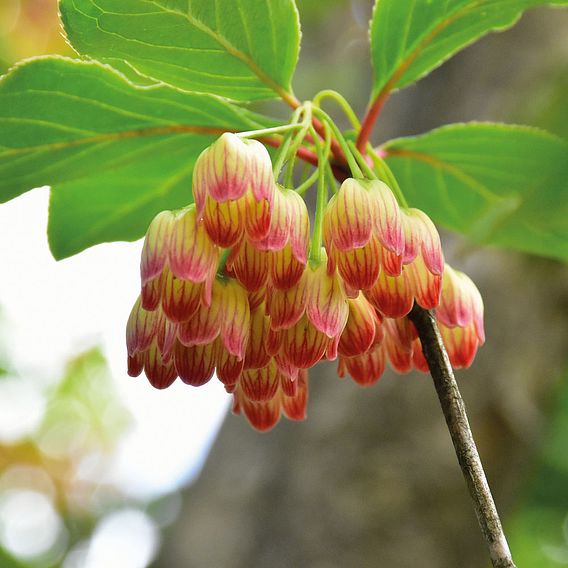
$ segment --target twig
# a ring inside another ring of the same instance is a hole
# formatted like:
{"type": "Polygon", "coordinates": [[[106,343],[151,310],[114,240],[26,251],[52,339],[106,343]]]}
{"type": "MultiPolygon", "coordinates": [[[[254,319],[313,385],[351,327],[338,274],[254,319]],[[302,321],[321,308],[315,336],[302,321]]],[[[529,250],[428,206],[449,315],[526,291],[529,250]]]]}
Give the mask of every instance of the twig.
{"type": "Polygon", "coordinates": [[[481,530],[486,541],[494,568],[515,568],[509,548],[472,434],[465,408],[452,368],[433,314],[415,305],[409,317],[416,327],[423,347],[424,355],[429,367],[463,475],[470,493],[481,530]]]}

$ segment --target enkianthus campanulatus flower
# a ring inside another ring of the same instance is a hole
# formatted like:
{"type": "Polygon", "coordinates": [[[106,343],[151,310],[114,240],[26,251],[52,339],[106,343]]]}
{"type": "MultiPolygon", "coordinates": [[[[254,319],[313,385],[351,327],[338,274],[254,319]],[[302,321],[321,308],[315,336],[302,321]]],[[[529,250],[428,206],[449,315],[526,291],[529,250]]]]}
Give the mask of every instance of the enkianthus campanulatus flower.
{"type": "Polygon", "coordinates": [[[200,155],[193,174],[193,204],[181,210],[160,212],[149,226],[143,248],[141,266],[141,293],[134,305],[127,326],[128,372],[135,377],[144,371],[151,385],[162,390],[179,378],[188,385],[199,387],[216,376],[233,396],[233,412],[244,415],[258,431],[272,428],[282,415],[292,420],[304,420],[308,398],[308,369],[323,360],[338,360],[338,376],[350,375],[359,385],[370,386],[380,378],[387,363],[398,373],[427,369],[417,332],[407,316],[414,303],[434,311],[453,366],[468,368],[484,338],[482,296],[468,277],[445,264],[437,230],[425,212],[400,206],[388,185],[376,179],[346,179],[316,217],[312,237],[308,209],[302,196],[291,188],[281,187],[273,177],[271,158],[262,143],[226,133],[200,155]]]}

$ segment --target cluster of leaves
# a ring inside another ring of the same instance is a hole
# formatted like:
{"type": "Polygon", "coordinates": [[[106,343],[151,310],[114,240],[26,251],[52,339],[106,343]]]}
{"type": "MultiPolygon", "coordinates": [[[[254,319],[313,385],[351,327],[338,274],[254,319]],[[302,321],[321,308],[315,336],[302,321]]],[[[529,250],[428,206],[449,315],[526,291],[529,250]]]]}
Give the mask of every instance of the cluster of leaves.
{"type": "MultiPolygon", "coordinates": [[[[15,66],[0,82],[0,201],[6,201],[36,186],[52,186],[48,234],[54,256],[61,259],[101,242],[139,239],[157,211],[188,205],[193,168],[197,155],[223,131],[251,130],[278,124],[271,118],[249,111],[247,103],[277,97],[293,107],[298,103],[291,86],[299,52],[300,34],[299,14],[294,0],[243,0],[222,3],[209,0],[60,0],[61,19],[68,39],[81,58],[48,57],[32,59],[15,66]]],[[[475,242],[493,244],[568,260],[568,203],[562,197],[568,186],[568,143],[555,136],[536,129],[484,123],[450,125],[417,137],[388,141],[382,148],[409,201],[444,226],[469,236],[475,242]]],[[[416,2],[412,0],[377,0],[371,23],[371,56],[375,71],[370,108],[378,108],[392,92],[411,85],[461,49],[491,31],[512,26],[526,9],[545,4],[568,5],[568,0],[449,0],[445,2],[416,2]]]]}

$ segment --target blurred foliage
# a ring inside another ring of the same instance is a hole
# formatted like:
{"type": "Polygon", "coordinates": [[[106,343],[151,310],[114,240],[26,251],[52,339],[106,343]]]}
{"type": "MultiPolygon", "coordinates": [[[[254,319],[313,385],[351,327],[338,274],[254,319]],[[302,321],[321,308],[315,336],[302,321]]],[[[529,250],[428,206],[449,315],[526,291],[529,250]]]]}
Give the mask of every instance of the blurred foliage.
{"type": "Polygon", "coordinates": [[[566,377],[558,398],[548,432],[544,439],[540,463],[529,486],[524,505],[520,509],[509,529],[512,550],[519,566],[546,568],[559,568],[568,565],[568,453],[567,449],[568,431],[568,377],[566,377]]]}
{"type": "MultiPolygon", "coordinates": [[[[31,428],[0,432],[0,541],[0,567],[19,566],[17,550],[10,549],[10,542],[26,549],[12,502],[20,496],[39,495],[53,505],[54,519],[61,522],[52,546],[37,556],[32,554],[29,559],[33,566],[50,566],[59,561],[74,544],[89,537],[101,516],[124,502],[119,489],[105,478],[117,443],[131,420],[116,391],[105,360],[98,349],[92,349],[70,360],[61,380],[42,390],[35,381],[11,375],[2,382],[3,409],[12,404],[25,407],[31,390],[42,404],[29,404],[30,412],[37,415],[37,421],[28,423],[31,428]]],[[[27,510],[20,515],[24,525],[29,521],[33,523],[32,511],[27,510]]],[[[2,421],[2,426],[9,429],[10,425],[2,421]]]]}
{"type": "Polygon", "coordinates": [[[37,55],[52,53],[65,53],[70,54],[72,50],[66,43],[61,33],[58,19],[57,0],[0,0],[0,73],[5,71],[9,65],[22,59],[37,55]]]}
{"type": "Polygon", "coordinates": [[[513,115],[515,122],[536,125],[568,140],[568,68],[559,69],[548,70],[543,80],[531,87],[531,95],[513,115]]]}
{"type": "Polygon", "coordinates": [[[128,424],[128,415],[125,408],[119,401],[112,385],[104,357],[96,348],[74,358],[69,362],[64,377],[49,394],[45,416],[38,433],[38,438],[43,449],[48,449],[56,455],[69,456],[77,445],[77,440],[81,440],[81,453],[90,450],[112,450],[118,436],[128,424]],[[63,423],[65,430],[58,431],[63,423]]]}

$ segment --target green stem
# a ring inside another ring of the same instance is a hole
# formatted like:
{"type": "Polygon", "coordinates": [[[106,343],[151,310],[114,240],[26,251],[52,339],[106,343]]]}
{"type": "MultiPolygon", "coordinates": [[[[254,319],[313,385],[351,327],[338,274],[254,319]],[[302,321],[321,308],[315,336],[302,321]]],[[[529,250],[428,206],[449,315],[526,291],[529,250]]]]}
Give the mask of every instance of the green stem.
{"type": "Polygon", "coordinates": [[[355,159],[352,154],[346,141],[343,135],[339,129],[335,124],[329,115],[319,108],[314,108],[314,113],[330,127],[340,146],[344,154],[353,177],[358,178],[363,178],[363,175],[355,159]]]}
{"type": "Polygon", "coordinates": [[[346,99],[338,92],[330,89],[320,91],[314,98],[313,101],[314,106],[319,108],[322,100],[327,98],[335,101],[341,108],[356,131],[360,131],[361,125],[359,119],[346,99]]]}
{"type": "Polygon", "coordinates": [[[288,153],[290,157],[287,166],[286,175],[284,185],[287,187],[292,187],[293,183],[293,179],[294,167],[296,159],[296,155],[307,133],[311,126],[312,118],[312,106],[310,102],[306,102],[303,108],[304,110],[304,114],[300,129],[293,137],[288,153]]]}
{"type": "Polygon", "coordinates": [[[328,181],[329,185],[333,188],[334,193],[338,193],[338,189],[335,176],[332,169],[331,165],[328,160],[326,167],[326,174],[328,181]]]}
{"type": "Polygon", "coordinates": [[[302,127],[302,124],[294,123],[279,126],[256,130],[241,132],[236,135],[242,138],[258,138],[267,136],[273,134],[277,134],[296,130],[302,127]]]}
{"type": "MultiPolygon", "coordinates": [[[[288,154],[293,135],[293,131],[289,131],[286,136],[278,152],[273,164],[274,179],[278,180],[288,154]]],[[[298,122],[303,111],[303,107],[299,107],[293,113],[290,121],[293,126],[300,126],[298,122]]]]}
{"type": "Polygon", "coordinates": [[[325,135],[325,144],[323,148],[315,132],[313,134],[318,156],[318,184],[316,209],[310,254],[310,260],[313,264],[318,265],[322,262],[321,247],[322,249],[323,221],[326,207],[328,200],[328,193],[326,179],[326,168],[329,163],[329,156],[331,145],[331,140],[330,125],[324,121],[325,135]]]}
{"type": "Polygon", "coordinates": [[[368,147],[368,151],[371,158],[379,175],[379,179],[385,182],[391,189],[395,195],[399,204],[403,207],[408,208],[409,206],[407,201],[394,175],[385,160],[380,157],[369,144],[368,147]]]}
{"type": "Polygon", "coordinates": [[[363,156],[358,150],[355,143],[349,139],[348,144],[353,154],[366,177],[370,179],[378,179],[376,172],[370,167],[366,160],[363,156]]]}
{"type": "Polygon", "coordinates": [[[320,173],[318,168],[298,187],[294,190],[300,195],[303,196],[308,189],[316,182],[320,173]]]}

